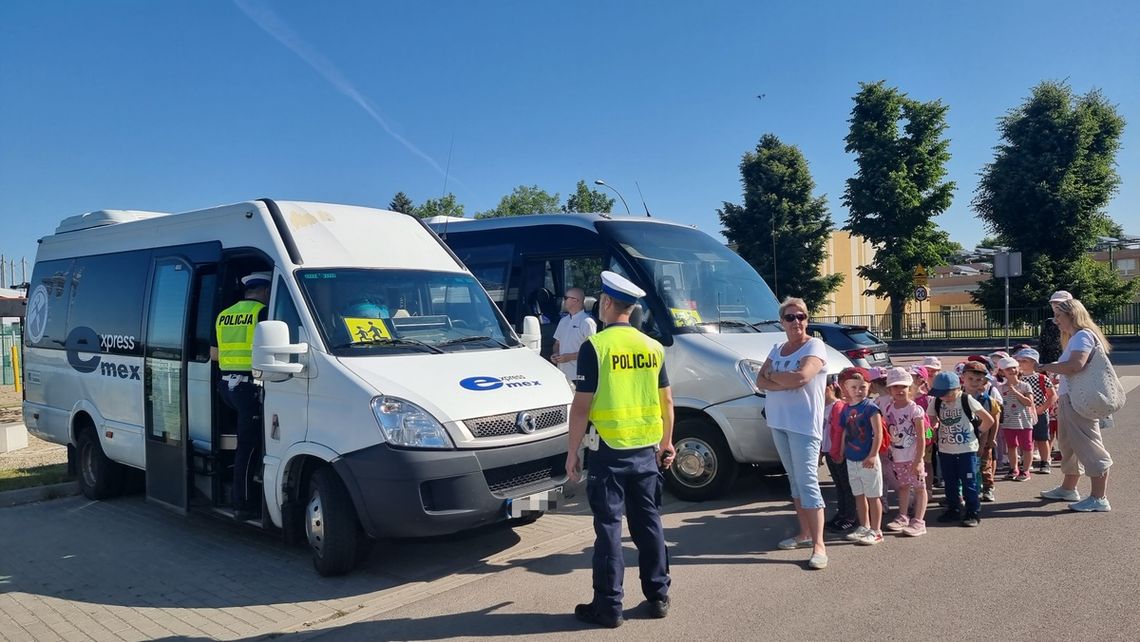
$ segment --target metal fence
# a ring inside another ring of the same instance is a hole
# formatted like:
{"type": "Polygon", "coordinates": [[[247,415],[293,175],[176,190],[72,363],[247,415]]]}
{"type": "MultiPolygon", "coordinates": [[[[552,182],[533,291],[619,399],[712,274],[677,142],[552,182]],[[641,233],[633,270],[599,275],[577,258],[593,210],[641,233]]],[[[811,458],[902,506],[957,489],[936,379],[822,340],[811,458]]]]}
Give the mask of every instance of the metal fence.
{"type": "Polygon", "coordinates": [[[12,348],[17,349],[17,359],[22,359],[22,343],[18,325],[0,326],[0,385],[15,385],[15,374],[12,361],[12,348]]]}
{"type": "MultiPolygon", "coordinates": [[[[981,309],[966,310],[951,310],[905,313],[903,317],[902,338],[907,339],[950,339],[999,338],[1005,336],[1004,324],[1000,321],[995,322],[981,309]]],[[[1127,304],[1095,320],[1107,336],[1140,336],[1140,303],[1127,304]]],[[[1051,322],[1052,312],[1049,308],[1033,309],[1010,309],[1011,322],[1010,337],[1035,338],[1040,336],[1042,323],[1051,322]]],[[[872,315],[850,315],[813,317],[815,321],[844,323],[867,326],[886,339],[892,336],[893,320],[890,313],[872,315]]],[[[995,316],[1000,319],[1004,317],[1004,311],[999,311],[995,316]]]]}

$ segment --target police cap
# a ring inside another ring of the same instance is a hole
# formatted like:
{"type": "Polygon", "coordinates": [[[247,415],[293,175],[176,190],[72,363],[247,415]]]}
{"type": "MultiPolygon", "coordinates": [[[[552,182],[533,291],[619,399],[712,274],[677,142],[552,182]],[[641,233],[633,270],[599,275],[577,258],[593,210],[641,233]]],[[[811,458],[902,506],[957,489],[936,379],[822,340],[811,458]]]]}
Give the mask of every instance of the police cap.
{"type": "Polygon", "coordinates": [[[626,303],[634,303],[637,299],[646,295],[646,292],[624,277],[611,271],[603,271],[601,274],[602,288],[603,292],[614,299],[626,303]]]}

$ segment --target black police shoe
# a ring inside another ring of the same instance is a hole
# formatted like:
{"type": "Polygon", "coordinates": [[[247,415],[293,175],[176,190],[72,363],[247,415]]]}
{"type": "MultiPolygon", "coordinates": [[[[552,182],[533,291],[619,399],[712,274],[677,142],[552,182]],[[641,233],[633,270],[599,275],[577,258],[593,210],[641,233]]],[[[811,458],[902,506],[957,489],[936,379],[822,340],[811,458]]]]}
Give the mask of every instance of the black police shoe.
{"type": "Polygon", "coordinates": [[[621,626],[624,622],[622,615],[613,616],[600,613],[595,609],[593,604],[577,604],[574,610],[575,617],[579,620],[586,623],[593,624],[612,629],[621,626]]]}
{"type": "Polygon", "coordinates": [[[649,600],[649,611],[651,617],[659,619],[667,617],[670,606],[670,598],[667,596],[658,600],[649,600]]]}

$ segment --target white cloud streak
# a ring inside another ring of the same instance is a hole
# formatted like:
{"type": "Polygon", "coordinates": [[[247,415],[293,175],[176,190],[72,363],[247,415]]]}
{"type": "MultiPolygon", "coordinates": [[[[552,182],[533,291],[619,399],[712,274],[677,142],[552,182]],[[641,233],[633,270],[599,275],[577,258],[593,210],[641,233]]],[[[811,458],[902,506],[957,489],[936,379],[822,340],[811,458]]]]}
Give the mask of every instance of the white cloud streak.
{"type": "MultiPolygon", "coordinates": [[[[337,90],[357,104],[390,136],[412,153],[425,161],[442,176],[447,176],[445,169],[433,158],[395,130],[371,103],[368,99],[363,96],[333,62],[310,45],[294,31],[269,7],[260,5],[251,0],[234,0],[236,6],[261,29],[303,60],[337,90]]],[[[463,185],[452,175],[450,180],[463,185]]]]}

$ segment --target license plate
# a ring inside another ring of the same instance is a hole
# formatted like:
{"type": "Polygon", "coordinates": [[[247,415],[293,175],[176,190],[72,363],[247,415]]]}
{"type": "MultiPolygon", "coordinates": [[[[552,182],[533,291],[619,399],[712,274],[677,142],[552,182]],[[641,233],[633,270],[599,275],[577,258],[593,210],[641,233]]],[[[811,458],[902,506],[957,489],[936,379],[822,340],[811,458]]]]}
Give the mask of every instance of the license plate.
{"type": "Polygon", "coordinates": [[[874,353],[873,356],[876,361],[882,361],[887,359],[887,354],[885,353],[874,353]]]}
{"type": "Polygon", "coordinates": [[[562,498],[563,487],[553,489],[518,498],[508,500],[508,513],[511,518],[518,518],[530,513],[551,511],[556,509],[562,498]]]}

